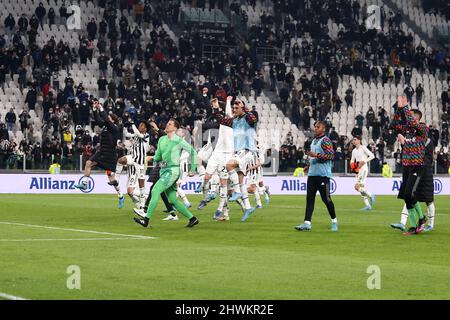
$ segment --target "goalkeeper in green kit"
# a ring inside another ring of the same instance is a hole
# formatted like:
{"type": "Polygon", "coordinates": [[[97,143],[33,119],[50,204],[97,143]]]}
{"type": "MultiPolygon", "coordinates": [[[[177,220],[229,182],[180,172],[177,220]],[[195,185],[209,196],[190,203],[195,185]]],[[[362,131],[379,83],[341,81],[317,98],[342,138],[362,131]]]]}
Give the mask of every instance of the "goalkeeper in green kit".
{"type": "Polygon", "coordinates": [[[153,162],[161,162],[160,177],[153,188],[151,194],[151,198],[146,215],[139,218],[134,218],[134,221],[144,227],[148,227],[150,218],[157,206],[161,193],[165,192],[170,203],[172,203],[177,210],[179,212],[189,219],[189,223],[185,227],[193,227],[199,223],[198,219],[178,200],[176,195],[177,189],[176,183],[180,175],[180,157],[183,149],[190,153],[191,161],[191,169],[188,176],[193,176],[196,169],[196,152],[194,148],[182,138],[175,134],[180,125],[175,119],[170,119],[166,126],[165,131],[166,135],[159,139],[156,152],[153,158],[153,162]]]}

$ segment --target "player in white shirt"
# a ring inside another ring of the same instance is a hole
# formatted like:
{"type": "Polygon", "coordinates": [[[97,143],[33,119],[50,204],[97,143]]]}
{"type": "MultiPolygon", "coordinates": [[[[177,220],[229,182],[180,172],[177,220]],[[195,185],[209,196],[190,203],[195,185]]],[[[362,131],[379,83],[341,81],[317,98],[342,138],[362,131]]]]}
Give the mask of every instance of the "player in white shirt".
{"type": "MultiPolygon", "coordinates": [[[[218,174],[219,180],[219,206],[214,216],[216,221],[223,212],[226,205],[227,199],[228,173],[226,167],[227,162],[231,159],[234,153],[233,134],[233,128],[223,125],[219,125],[219,132],[216,145],[212,154],[207,164],[205,175],[205,183],[212,179],[214,174],[218,174]]],[[[231,116],[232,114],[231,103],[232,97],[228,96],[225,107],[225,112],[226,116],[231,116]]],[[[218,99],[213,99],[212,104],[217,109],[221,104],[223,109],[223,103],[219,103],[218,99]]],[[[198,209],[202,209],[208,203],[204,199],[199,205],[198,209]]]]}
{"type": "Polygon", "coordinates": [[[369,171],[367,163],[368,163],[375,158],[374,154],[366,147],[361,144],[361,136],[356,136],[352,139],[352,143],[354,146],[354,150],[353,148],[350,164],[351,162],[351,167],[357,174],[355,188],[361,195],[363,199],[365,207],[360,210],[366,211],[371,210],[375,201],[375,196],[365,189],[365,185],[367,176],[369,171]]]}

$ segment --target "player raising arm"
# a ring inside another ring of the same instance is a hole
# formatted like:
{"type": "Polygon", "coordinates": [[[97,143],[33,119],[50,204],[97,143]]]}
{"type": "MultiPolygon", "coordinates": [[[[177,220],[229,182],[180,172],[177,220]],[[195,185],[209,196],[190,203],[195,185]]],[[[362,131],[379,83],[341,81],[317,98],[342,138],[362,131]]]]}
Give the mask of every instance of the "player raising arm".
{"type": "Polygon", "coordinates": [[[216,104],[212,104],[213,114],[220,124],[233,128],[233,134],[234,156],[227,162],[226,167],[231,184],[231,189],[235,190],[229,200],[234,201],[241,199],[243,200],[245,211],[241,221],[246,221],[256,209],[251,207],[246,184],[244,182],[244,177],[247,173],[247,168],[253,160],[256,149],[256,125],[258,121],[257,115],[246,107],[243,101],[236,99],[233,105],[232,111],[233,117],[229,117],[222,113],[216,104]]]}
{"type": "Polygon", "coordinates": [[[427,138],[427,129],[426,125],[420,122],[422,115],[420,111],[416,109],[412,110],[407,101],[406,96],[400,96],[397,101],[397,108],[396,106],[392,126],[396,133],[405,137],[402,152],[402,162],[403,170],[402,183],[400,188],[398,197],[404,200],[408,211],[410,227],[404,235],[411,235],[423,231],[427,219],[423,214],[420,205],[417,200],[417,188],[423,176],[425,168],[425,149],[427,138]],[[418,223],[416,213],[418,216],[418,223]]]}
{"type": "Polygon", "coordinates": [[[96,123],[103,129],[100,135],[100,146],[98,150],[85,164],[84,176],[80,184],[75,185],[75,187],[83,191],[88,189],[88,179],[90,176],[93,167],[98,167],[107,171],[116,172],[117,154],[116,147],[119,134],[119,130],[117,125],[118,121],[118,117],[112,113],[108,114],[104,111],[103,106],[96,101],[94,101],[93,108],[93,112],[96,123]]]}

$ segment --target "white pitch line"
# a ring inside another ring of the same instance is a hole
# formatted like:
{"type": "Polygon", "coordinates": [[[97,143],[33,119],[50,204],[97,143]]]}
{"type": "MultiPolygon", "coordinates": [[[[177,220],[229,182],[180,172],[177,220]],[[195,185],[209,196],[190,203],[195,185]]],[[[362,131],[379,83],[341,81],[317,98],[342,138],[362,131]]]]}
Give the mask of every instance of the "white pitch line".
{"type": "Polygon", "coordinates": [[[85,233],[98,234],[114,236],[125,237],[135,238],[146,239],[157,239],[154,237],[145,236],[137,235],[132,235],[122,234],[116,233],[104,232],[89,230],[76,229],[68,228],[55,227],[38,225],[28,224],[26,224],[11,222],[0,221],[0,224],[11,225],[39,228],[47,229],[56,230],[68,231],[85,233]]]}
{"type": "Polygon", "coordinates": [[[0,292],[0,298],[3,298],[9,300],[27,300],[27,299],[20,297],[0,292]]]}
{"type": "Polygon", "coordinates": [[[67,238],[63,238],[57,239],[59,238],[45,238],[41,239],[37,238],[33,239],[34,238],[26,239],[0,239],[0,242],[22,242],[43,241],[101,241],[122,240],[150,240],[146,238],[133,238],[129,237],[127,238],[72,238],[74,239],[67,238]]]}

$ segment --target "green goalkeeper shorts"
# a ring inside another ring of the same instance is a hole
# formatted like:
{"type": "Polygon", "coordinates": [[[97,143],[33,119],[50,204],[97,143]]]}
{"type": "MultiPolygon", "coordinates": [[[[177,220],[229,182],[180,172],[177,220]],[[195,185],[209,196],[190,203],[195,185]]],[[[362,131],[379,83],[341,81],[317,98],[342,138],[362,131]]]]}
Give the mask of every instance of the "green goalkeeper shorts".
{"type": "Polygon", "coordinates": [[[158,181],[159,182],[164,186],[164,191],[175,191],[176,193],[177,188],[176,183],[178,180],[180,176],[180,168],[181,167],[178,166],[174,167],[162,168],[160,171],[160,177],[158,181]]]}

